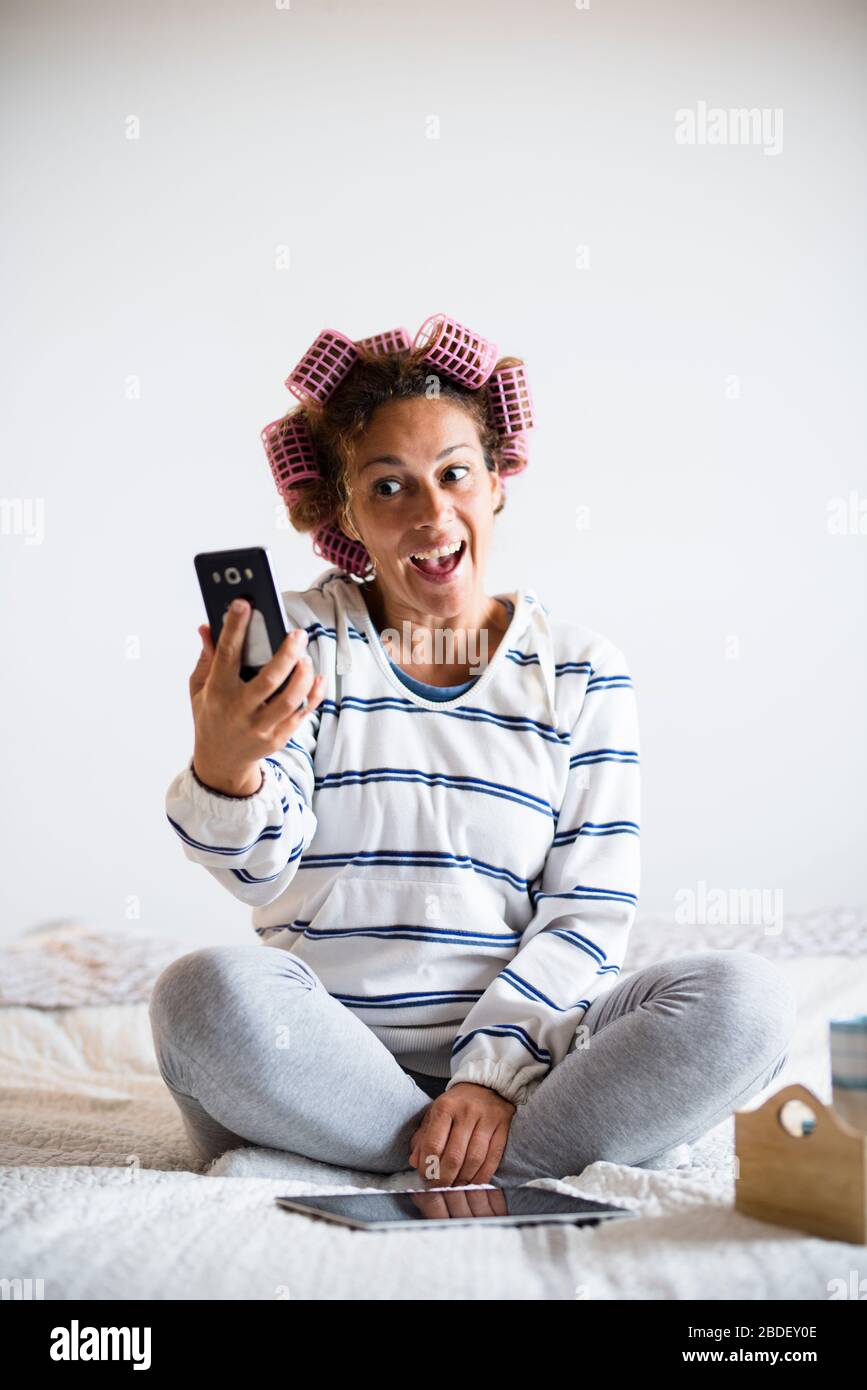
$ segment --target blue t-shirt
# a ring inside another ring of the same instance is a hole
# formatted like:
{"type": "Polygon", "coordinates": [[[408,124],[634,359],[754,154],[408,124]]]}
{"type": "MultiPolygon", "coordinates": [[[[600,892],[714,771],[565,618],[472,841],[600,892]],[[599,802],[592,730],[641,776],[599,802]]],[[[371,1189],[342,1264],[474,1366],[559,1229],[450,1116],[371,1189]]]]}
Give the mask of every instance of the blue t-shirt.
{"type": "MultiPolygon", "coordinates": [[[[465,682],[450,686],[437,686],[422,682],[410,675],[388,658],[391,666],[395,673],[406,686],[423,697],[432,700],[451,700],[467,690],[480,678],[476,676],[465,682]]],[[[509,600],[498,600],[506,605],[511,618],[515,606],[509,600]]]]}

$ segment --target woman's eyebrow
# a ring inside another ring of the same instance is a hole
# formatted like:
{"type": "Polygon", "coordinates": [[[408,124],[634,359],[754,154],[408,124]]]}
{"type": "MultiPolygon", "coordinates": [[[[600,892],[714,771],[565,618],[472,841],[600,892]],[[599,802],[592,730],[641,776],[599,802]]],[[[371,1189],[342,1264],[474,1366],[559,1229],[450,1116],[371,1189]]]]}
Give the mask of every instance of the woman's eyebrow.
{"type": "MultiPolygon", "coordinates": [[[[385,463],[390,465],[405,466],[403,460],[396,456],[392,455],[382,455],[366,461],[361,467],[359,473],[372,464],[381,463],[385,463]]],[[[473,446],[463,443],[450,446],[442,451],[437,456],[435,461],[438,462],[454,451],[465,447],[470,448],[473,446]]]]}

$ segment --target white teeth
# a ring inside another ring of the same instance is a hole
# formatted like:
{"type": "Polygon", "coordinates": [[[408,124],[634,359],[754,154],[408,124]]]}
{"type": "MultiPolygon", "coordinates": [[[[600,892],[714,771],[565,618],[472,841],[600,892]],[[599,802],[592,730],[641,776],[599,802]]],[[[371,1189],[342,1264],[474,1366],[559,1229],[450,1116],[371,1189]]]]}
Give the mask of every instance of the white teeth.
{"type": "Polygon", "coordinates": [[[409,558],[440,558],[454,553],[459,550],[463,542],[459,540],[446,546],[423,552],[416,552],[409,558]]]}

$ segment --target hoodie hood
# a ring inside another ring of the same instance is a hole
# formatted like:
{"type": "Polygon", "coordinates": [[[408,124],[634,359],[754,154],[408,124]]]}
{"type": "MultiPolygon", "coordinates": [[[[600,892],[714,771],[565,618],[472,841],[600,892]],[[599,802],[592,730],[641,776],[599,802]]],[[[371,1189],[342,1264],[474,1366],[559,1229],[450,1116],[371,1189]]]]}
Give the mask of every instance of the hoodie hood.
{"type": "MultiPolygon", "coordinates": [[[[537,672],[541,681],[552,727],[557,728],[554,645],[547,610],[533,592],[518,588],[516,609],[506,635],[510,649],[518,652],[524,657],[538,660],[525,662],[527,673],[537,672]]],[[[353,639],[350,635],[350,628],[357,633],[363,631],[368,612],[359,582],[336,567],[330,567],[316,578],[314,587],[342,576],[343,582],[331,582],[328,587],[335,604],[336,654],[336,672],[338,676],[350,674],[353,665],[353,639]]]]}

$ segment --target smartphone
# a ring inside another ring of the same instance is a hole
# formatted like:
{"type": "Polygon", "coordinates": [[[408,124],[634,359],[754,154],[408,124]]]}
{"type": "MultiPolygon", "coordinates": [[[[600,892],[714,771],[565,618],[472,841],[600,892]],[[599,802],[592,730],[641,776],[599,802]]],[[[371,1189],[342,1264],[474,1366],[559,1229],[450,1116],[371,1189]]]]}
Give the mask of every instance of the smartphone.
{"type": "MultiPolygon", "coordinates": [[[[214,643],[218,643],[226,609],[237,596],[248,599],[252,610],[247,626],[241,659],[240,676],[245,681],[252,680],[275,653],[287,636],[290,628],[281,595],[276,582],[270,553],[267,547],[253,547],[244,549],[232,549],[196,554],[194,563],[214,643]]],[[[272,699],[282,692],[294,672],[294,668],[268,699],[272,699]]]]}

